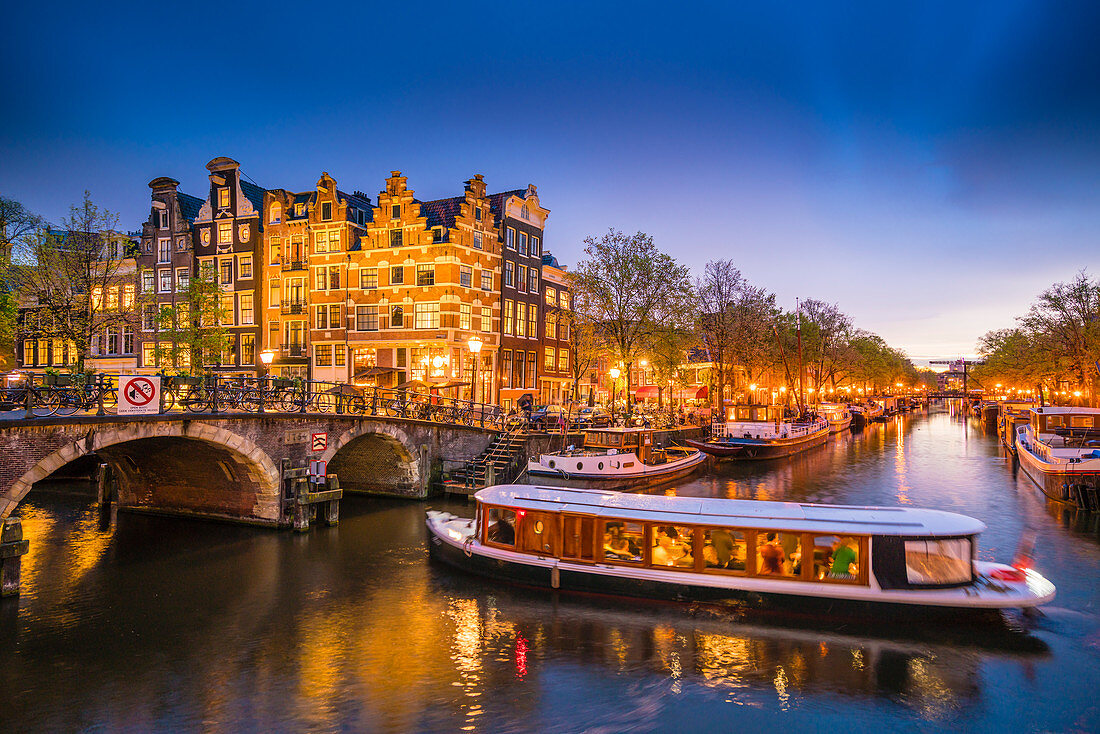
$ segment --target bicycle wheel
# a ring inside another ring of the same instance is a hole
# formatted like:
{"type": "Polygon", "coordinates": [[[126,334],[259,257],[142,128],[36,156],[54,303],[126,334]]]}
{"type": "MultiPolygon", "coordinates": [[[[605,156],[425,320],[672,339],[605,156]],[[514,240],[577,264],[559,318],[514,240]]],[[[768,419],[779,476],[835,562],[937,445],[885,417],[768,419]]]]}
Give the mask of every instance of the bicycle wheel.
{"type": "Polygon", "coordinates": [[[301,404],[301,393],[293,388],[287,388],[282,391],[279,397],[280,410],[284,412],[297,412],[301,404]]]}
{"type": "Polygon", "coordinates": [[[176,396],[175,389],[170,389],[166,390],[162,390],[163,406],[164,412],[170,412],[176,405],[176,396]]]}
{"type": "Polygon", "coordinates": [[[83,407],[83,403],[81,391],[70,387],[71,388],[64,388],[58,391],[59,403],[54,414],[61,416],[70,416],[83,407]]]}
{"type": "Polygon", "coordinates": [[[356,395],[349,398],[346,404],[346,412],[360,415],[366,412],[366,402],[364,398],[356,395]]]}
{"type": "Polygon", "coordinates": [[[111,388],[104,388],[102,395],[102,399],[104,411],[109,414],[113,414],[117,413],[117,405],[118,399],[116,390],[111,388]]]}
{"type": "Polygon", "coordinates": [[[318,412],[324,413],[335,412],[337,405],[337,396],[330,393],[317,393],[312,400],[312,407],[318,412]]]}
{"type": "Polygon", "coordinates": [[[180,401],[182,407],[189,412],[199,413],[208,411],[210,406],[210,396],[205,388],[196,389],[192,388],[188,392],[180,401]]]}
{"type": "Polygon", "coordinates": [[[45,388],[47,389],[33,390],[33,407],[32,412],[37,417],[45,417],[54,414],[60,405],[60,399],[56,390],[45,388]]]}
{"type": "Polygon", "coordinates": [[[392,400],[387,403],[385,411],[388,416],[395,417],[399,417],[403,416],[405,406],[403,402],[399,400],[392,400]]]}

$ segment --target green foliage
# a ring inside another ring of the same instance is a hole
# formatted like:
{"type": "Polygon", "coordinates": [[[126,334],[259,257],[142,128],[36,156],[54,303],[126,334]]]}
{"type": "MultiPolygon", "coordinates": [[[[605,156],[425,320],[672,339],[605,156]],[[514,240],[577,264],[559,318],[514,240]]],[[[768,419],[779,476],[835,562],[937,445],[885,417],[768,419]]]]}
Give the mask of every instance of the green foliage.
{"type": "Polygon", "coordinates": [[[228,314],[222,305],[222,292],[213,271],[200,270],[199,274],[190,278],[186,292],[176,294],[175,302],[156,304],[153,295],[146,302],[145,307],[155,305],[154,325],[157,332],[157,344],[154,350],[157,363],[183,372],[220,362],[222,354],[229,344],[230,334],[222,324],[228,314]]]}

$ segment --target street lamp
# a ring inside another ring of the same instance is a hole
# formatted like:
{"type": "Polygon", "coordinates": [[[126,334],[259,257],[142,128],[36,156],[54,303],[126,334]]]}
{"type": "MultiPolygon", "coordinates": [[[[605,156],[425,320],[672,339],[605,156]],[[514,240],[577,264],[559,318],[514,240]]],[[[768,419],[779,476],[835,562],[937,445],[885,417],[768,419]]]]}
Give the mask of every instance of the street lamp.
{"type": "Polygon", "coordinates": [[[476,402],[476,394],[478,379],[479,364],[480,360],[479,354],[482,348],[483,343],[477,335],[473,335],[468,340],[468,347],[473,357],[474,364],[473,367],[473,379],[471,387],[471,402],[476,402]]]}
{"type": "Polygon", "coordinates": [[[609,374],[612,379],[611,404],[611,412],[612,422],[615,418],[615,398],[616,382],[621,373],[620,369],[617,367],[613,367],[609,370],[609,374]]]}
{"type": "Polygon", "coordinates": [[[275,355],[272,350],[268,349],[261,352],[260,359],[262,366],[262,373],[260,378],[259,393],[259,400],[258,413],[265,413],[265,392],[264,388],[266,384],[266,380],[270,365],[273,361],[275,355]]]}

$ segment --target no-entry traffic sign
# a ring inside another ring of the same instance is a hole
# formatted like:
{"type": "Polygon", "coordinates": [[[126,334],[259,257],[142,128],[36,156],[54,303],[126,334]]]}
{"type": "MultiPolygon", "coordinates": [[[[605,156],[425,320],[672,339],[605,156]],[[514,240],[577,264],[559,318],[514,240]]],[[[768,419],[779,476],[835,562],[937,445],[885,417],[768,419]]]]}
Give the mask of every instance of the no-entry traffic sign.
{"type": "Polygon", "coordinates": [[[157,414],[159,410],[160,376],[123,376],[119,378],[118,399],[118,415],[157,414]]]}

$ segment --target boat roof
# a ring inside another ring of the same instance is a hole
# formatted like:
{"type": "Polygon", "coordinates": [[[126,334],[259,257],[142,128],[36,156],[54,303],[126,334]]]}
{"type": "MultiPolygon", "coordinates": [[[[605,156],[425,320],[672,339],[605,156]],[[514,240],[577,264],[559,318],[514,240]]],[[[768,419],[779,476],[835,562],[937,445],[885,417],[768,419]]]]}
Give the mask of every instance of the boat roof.
{"type": "Polygon", "coordinates": [[[1043,407],[1032,408],[1032,412],[1039,413],[1046,415],[1057,414],[1100,415],[1100,408],[1064,406],[1041,406],[1043,407]]]}
{"type": "Polygon", "coordinates": [[[865,534],[907,536],[953,536],[978,534],[985,530],[985,523],[967,516],[936,510],[914,508],[825,505],[804,503],[634,494],[602,490],[563,488],[529,485],[496,485],[478,491],[475,496],[479,502],[534,511],[564,512],[627,520],[784,530],[838,534],[865,534]]]}

